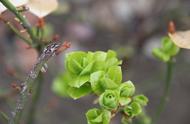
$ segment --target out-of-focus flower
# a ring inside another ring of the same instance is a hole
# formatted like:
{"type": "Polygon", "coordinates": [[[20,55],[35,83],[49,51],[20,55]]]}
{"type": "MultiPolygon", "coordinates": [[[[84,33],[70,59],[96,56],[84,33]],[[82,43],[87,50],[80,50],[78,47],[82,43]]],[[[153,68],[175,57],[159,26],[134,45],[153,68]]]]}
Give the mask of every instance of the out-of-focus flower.
{"type": "MultiPolygon", "coordinates": [[[[57,0],[47,0],[49,1],[45,0],[10,0],[11,3],[16,7],[22,6],[23,5],[27,5],[27,7],[29,7],[30,12],[31,12],[40,18],[44,17],[45,16],[46,16],[53,11],[58,7],[58,3],[57,0]]],[[[8,9],[1,3],[0,4],[0,13],[4,12],[4,11],[8,9]]]]}
{"type": "MultiPolygon", "coordinates": [[[[16,7],[18,7],[28,3],[28,0],[10,0],[11,3],[16,7]]],[[[0,4],[0,14],[6,10],[8,9],[1,3],[0,4]]]]}
{"type": "Polygon", "coordinates": [[[175,44],[177,46],[181,48],[190,49],[190,30],[186,30],[188,31],[178,31],[174,33],[170,33],[168,34],[171,39],[175,44]]]}
{"type": "Polygon", "coordinates": [[[32,13],[41,18],[45,16],[46,16],[57,8],[58,4],[57,0],[47,0],[49,1],[45,0],[29,0],[28,4],[27,5],[32,13]]]}

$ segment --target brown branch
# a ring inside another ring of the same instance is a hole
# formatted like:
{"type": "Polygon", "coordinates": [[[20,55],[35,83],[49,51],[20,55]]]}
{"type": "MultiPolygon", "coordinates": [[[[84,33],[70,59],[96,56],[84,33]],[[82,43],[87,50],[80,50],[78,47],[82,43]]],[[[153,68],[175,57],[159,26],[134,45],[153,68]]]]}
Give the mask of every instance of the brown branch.
{"type": "Polygon", "coordinates": [[[29,91],[33,84],[34,80],[38,77],[39,73],[46,62],[52,57],[58,54],[68,48],[69,45],[70,47],[70,43],[66,42],[62,43],[63,42],[52,42],[54,43],[50,43],[47,47],[45,47],[42,53],[38,59],[36,64],[33,67],[27,76],[27,77],[23,83],[22,82],[20,86],[21,88],[19,98],[18,97],[17,102],[15,110],[11,113],[12,115],[9,120],[9,124],[18,124],[20,120],[25,104],[28,99],[29,91]]]}

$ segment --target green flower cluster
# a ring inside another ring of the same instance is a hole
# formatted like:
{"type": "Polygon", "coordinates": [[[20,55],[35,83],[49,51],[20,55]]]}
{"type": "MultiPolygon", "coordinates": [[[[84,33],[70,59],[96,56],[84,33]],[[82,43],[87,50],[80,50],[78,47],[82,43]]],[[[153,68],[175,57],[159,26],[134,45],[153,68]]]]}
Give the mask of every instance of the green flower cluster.
{"type": "Polygon", "coordinates": [[[116,57],[116,53],[113,51],[109,50],[108,52],[96,51],[98,52],[84,52],[80,51],[68,53],[66,56],[65,61],[66,72],[65,72],[59,76],[54,80],[53,87],[53,91],[61,96],[69,96],[75,99],[77,99],[88,94],[92,92],[92,91],[97,94],[100,94],[106,90],[104,89],[112,89],[116,88],[120,85],[122,78],[121,66],[117,66],[122,63],[116,57]]]}
{"type": "Polygon", "coordinates": [[[140,95],[134,96],[135,91],[135,87],[131,81],[128,81],[121,84],[122,80],[121,61],[117,59],[117,56],[115,52],[111,50],[107,52],[98,51],[96,52],[86,52],[78,51],[69,53],[66,55],[65,62],[66,71],[58,76],[54,81],[53,86],[53,91],[60,96],[66,96],[74,98],[72,99],[77,99],[83,96],[93,93],[99,96],[99,105],[102,107],[99,109],[90,109],[86,114],[87,119],[89,124],[109,124],[112,116],[117,113],[118,110],[122,110],[125,116],[127,115],[127,119],[131,119],[141,113],[142,107],[147,104],[148,100],[144,95],[140,95]]]}
{"type": "Polygon", "coordinates": [[[172,57],[178,54],[180,50],[180,48],[175,45],[171,40],[169,37],[165,37],[161,40],[162,42],[161,47],[159,48],[154,48],[153,51],[153,55],[160,60],[164,62],[166,62],[170,61],[172,57]]]}

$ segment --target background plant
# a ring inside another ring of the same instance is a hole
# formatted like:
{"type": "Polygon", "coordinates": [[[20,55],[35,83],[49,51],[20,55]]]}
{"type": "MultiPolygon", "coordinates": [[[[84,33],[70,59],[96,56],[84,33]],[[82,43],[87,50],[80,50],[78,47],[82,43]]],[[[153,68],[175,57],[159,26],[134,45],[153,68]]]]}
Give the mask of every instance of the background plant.
{"type": "MultiPolygon", "coordinates": [[[[159,48],[154,48],[153,51],[153,55],[158,59],[166,64],[165,82],[164,92],[162,98],[161,98],[159,106],[157,108],[156,113],[154,118],[153,123],[156,123],[157,119],[160,117],[161,113],[164,109],[168,100],[169,100],[169,94],[171,86],[173,71],[173,66],[175,62],[175,56],[179,53],[180,49],[178,46],[176,46],[170,38],[171,37],[165,36],[167,37],[163,37],[161,41],[161,47],[159,48]]],[[[173,22],[170,22],[169,25],[169,32],[170,30],[171,29],[175,31],[175,28],[173,22]],[[172,23],[172,27],[171,25],[170,23],[172,23]]]]}

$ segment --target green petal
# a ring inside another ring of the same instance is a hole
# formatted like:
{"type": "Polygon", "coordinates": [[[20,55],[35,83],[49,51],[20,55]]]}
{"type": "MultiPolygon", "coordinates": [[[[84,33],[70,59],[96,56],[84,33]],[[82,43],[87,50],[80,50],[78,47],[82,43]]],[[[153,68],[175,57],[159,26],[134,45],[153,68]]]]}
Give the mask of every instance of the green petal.
{"type": "Polygon", "coordinates": [[[89,95],[87,94],[91,93],[92,90],[91,89],[89,84],[86,84],[80,87],[81,88],[68,87],[67,91],[70,97],[74,98],[72,99],[77,99],[84,96],[89,95]]]}
{"type": "Polygon", "coordinates": [[[105,89],[114,89],[118,88],[119,84],[118,84],[109,78],[103,77],[100,82],[101,86],[105,89]]]}
{"type": "Polygon", "coordinates": [[[129,98],[124,97],[120,97],[119,100],[120,105],[123,106],[128,105],[132,100],[132,99],[128,97],[129,98]]]}
{"type": "Polygon", "coordinates": [[[104,89],[101,85],[100,79],[102,78],[105,72],[103,71],[99,71],[92,73],[90,76],[90,81],[92,89],[96,94],[101,94],[104,90],[104,89]]]}
{"type": "Polygon", "coordinates": [[[92,62],[90,63],[84,68],[80,74],[81,75],[89,74],[91,71],[93,67],[94,63],[95,62],[92,62]]]}
{"type": "Polygon", "coordinates": [[[85,75],[81,76],[73,76],[73,80],[68,83],[68,85],[70,85],[72,87],[79,88],[83,85],[89,81],[90,77],[89,75],[85,75]]]}
{"type": "Polygon", "coordinates": [[[127,97],[132,96],[135,92],[135,88],[134,84],[130,81],[129,81],[122,83],[119,88],[120,92],[120,96],[123,97],[127,97]]]}
{"type": "Polygon", "coordinates": [[[122,74],[121,67],[119,66],[112,66],[114,67],[110,67],[107,73],[108,73],[109,78],[113,80],[114,82],[118,84],[121,83],[122,78],[122,74]]]}
{"type": "Polygon", "coordinates": [[[87,55],[85,54],[87,53],[79,51],[77,52],[72,52],[66,55],[66,59],[65,63],[66,65],[66,69],[70,72],[74,74],[78,74],[82,71],[83,67],[82,66],[83,62],[83,58],[87,55]]]}

